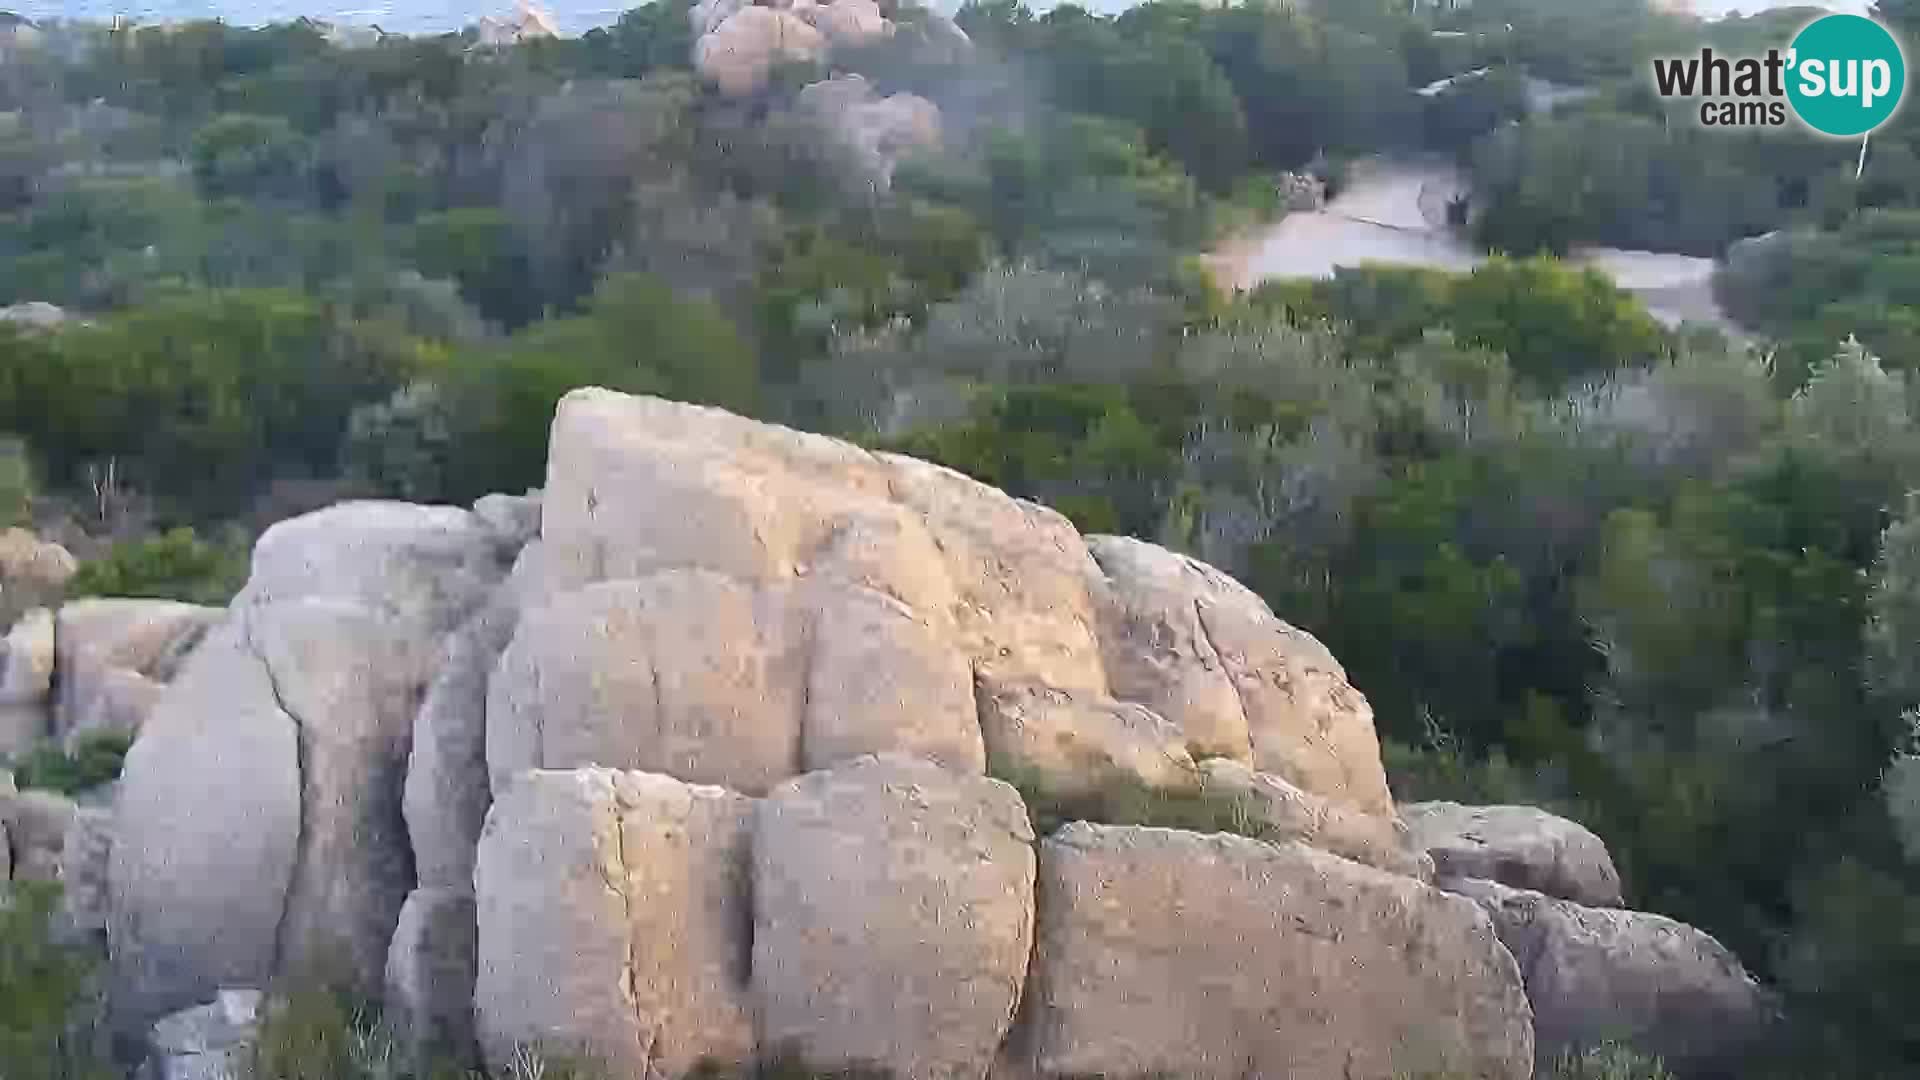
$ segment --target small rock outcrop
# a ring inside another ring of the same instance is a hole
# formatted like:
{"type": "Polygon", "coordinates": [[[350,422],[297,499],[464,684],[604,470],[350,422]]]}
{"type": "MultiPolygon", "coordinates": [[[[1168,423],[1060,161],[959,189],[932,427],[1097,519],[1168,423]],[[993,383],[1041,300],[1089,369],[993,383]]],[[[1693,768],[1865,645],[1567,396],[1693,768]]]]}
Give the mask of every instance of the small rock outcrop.
{"type": "MultiPolygon", "coordinates": [[[[796,108],[817,125],[847,157],[854,180],[879,191],[889,190],[896,167],[908,156],[939,150],[943,130],[940,110],[933,102],[912,93],[899,93],[880,98],[863,77],[848,74],[804,87],[796,97],[796,108]]],[[[823,11],[837,12],[849,7],[852,0],[845,0],[823,11]]]]}
{"type": "Polygon", "coordinates": [[[1477,901],[1489,914],[1502,941],[1518,963],[1533,1010],[1536,1042],[1543,1066],[1565,1052],[1616,1040],[1658,1057],[1680,1075],[1733,1075],[1743,1057],[1764,1035],[1774,1009],[1770,998],[1726,947],[1702,931],[1654,914],[1592,907],[1486,881],[1441,878],[1441,886],[1477,901]]]}
{"type": "Polygon", "coordinates": [[[1087,546],[1109,586],[1095,593],[1102,601],[1098,621],[1101,649],[1117,697],[1143,702],[1181,727],[1195,753],[1247,762],[1310,793],[1348,803],[1364,812],[1391,818],[1393,810],[1369,705],[1347,680],[1344,670],[1318,640],[1278,619],[1262,599],[1221,571],[1191,558],[1131,538],[1089,536],[1087,546]]]}
{"type": "MultiPolygon", "coordinates": [[[[687,11],[694,40],[693,67],[727,97],[748,97],[765,89],[775,65],[785,62],[816,62],[855,54],[855,50],[889,40],[904,29],[915,59],[924,63],[953,63],[971,55],[971,40],[950,18],[919,8],[898,23],[872,0],[702,0],[687,11]]],[[[923,99],[904,94],[885,99],[893,104],[869,117],[862,126],[890,130],[895,138],[920,136],[930,128],[937,141],[938,111],[923,99]]]]}
{"type": "Polygon", "coordinates": [[[1039,920],[1023,1054],[1039,1075],[1328,1078],[1445,1075],[1522,1080],[1532,1075],[1533,1045],[1527,1003],[1516,966],[1474,905],[1405,879],[1292,844],[1275,845],[1234,837],[1075,823],[1041,843],[1039,920]]]}
{"type": "Polygon", "coordinates": [[[185,659],[213,626],[225,617],[225,610],[165,600],[88,598],[65,604],[56,615],[54,635],[58,686],[53,708],[53,736],[69,746],[80,736],[94,731],[138,732],[165,685],[176,676],[185,659]]]}
{"type": "Polygon", "coordinates": [[[1467,806],[1451,802],[1403,803],[1398,810],[1411,835],[1414,846],[1432,857],[1438,876],[1484,879],[1594,907],[1617,907],[1622,903],[1621,880],[1603,841],[1582,825],[1531,806],[1467,806]]]}
{"type": "Polygon", "coordinates": [[[87,598],[68,603],[56,611],[37,607],[26,612],[0,642],[0,753],[18,753],[50,738],[71,750],[82,737],[102,731],[131,735],[139,730],[162,691],[210,627],[226,616],[224,610],[163,600],[87,598]]]}
{"type": "Polygon", "coordinates": [[[0,754],[15,754],[26,750],[52,733],[52,723],[49,706],[55,663],[55,620],[52,612],[45,608],[34,608],[23,615],[0,642],[0,754]]]}
{"type": "Polygon", "coordinates": [[[58,543],[41,539],[25,529],[11,528],[0,532],[0,625],[11,627],[23,615],[35,608],[54,608],[62,598],[68,583],[79,568],[75,557],[58,543]]]}
{"type": "Polygon", "coordinates": [[[27,301],[0,307],[0,322],[22,330],[44,332],[60,329],[71,319],[68,312],[60,306],[44,301],[27,301]]]}
{"type": "Polygon", "coordinates": [[[830,44],[825,34],[790,12],[766,7],[746,6],[726,17],[694,43],[693,64],[696,71],[730,97],[748,97],[764,88],[776,64],[816,62],[825,58],[830,44]]]}
{"type": "MultiPolygon", "coordinates": [[[[4,828],[11,851],[11,878],[17,880],[56,883],[62,881],[62,865],[68,834],[81,810],[74,799],[54,791],[27,789],[0,792],[0,828],[4,828]]],[[[10,777],[6,786],[12,788],[10,777]]]]}
{"type": "Polygon", "coordinates": [[[162,1018],[154,1024],[148,1037],[148,1059],[142,1080],[231,1080],[242,1073],[247,1053],[257,1036],[263,1000],[261,991],[249,989],[222,989],[211,1003],[195,1006],[162,1018]]]}

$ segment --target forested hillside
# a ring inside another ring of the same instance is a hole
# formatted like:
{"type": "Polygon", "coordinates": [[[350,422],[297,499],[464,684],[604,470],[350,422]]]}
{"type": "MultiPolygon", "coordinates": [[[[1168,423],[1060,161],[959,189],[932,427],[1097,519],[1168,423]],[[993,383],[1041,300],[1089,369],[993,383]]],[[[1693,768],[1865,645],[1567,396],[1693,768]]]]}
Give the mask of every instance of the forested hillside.
{"type": "MultiPolygon", "coordinates": [[[[1703,25],[1629,0],[1484,0],[1459,13],[1396,0],[1144,4],[1114,18],[995,0],[961,8],[964,50],[889,7],[902,31],[819,65],[785,64],[752,93],[721,93],[695,73],[688,6],[659,0],[581,37],[482,47],[471,34],[336,44],[319,26],[48,27],[0,48],[0,304],[53,303],[65,317],[0,325],[0,430],[10,435],[0,510],[82,555],[92,589],[205,600],[233,587],[245,544],[271,521],[350,496],[457,502],[540,485],[555,401],[589,384],[693,401],[930,458],[1067,513],[1081,529],[1150,538],[1229,569],[1331,649],[1375,706],[1397,796],[1539,803],[1585,822],[1613,848],[1632,904],[1708,929],[1781,992],[1789,1024],[1749,1077],[1904,1077],[1920,1067],[1920,504],[1920,114],[1907,108],[1874,142],[1858,177],[1858,146],[1787,131],[1735,136],[1701,129],[1652,94],[1645,58],[1714,44],[1735,51],[1784,43],[1805,12],[1703,25]],[[1228,296],[1207,279],[1200,255],[1281,212],[1278,173],[1314,173],[1336,190],[1356,157],[1417,152],[1457,157],[1474,181],[1470,229],[1497,257],[1470,275],[1370,268],[1228,296]],[[1585,243],[1719,256],[1733,245],[1719,293],[1757,344],[1660,325],[1604,278],[1554,258],[1585,243]],[[939,106],[939,146],[876,172],[819,129],[800,88],[847,71],[939,106]],[[1550,112],[1529,108],[1530,78],[1584,91],[1550,112]],[[1436,94],[1418,88],[1485,68],[1436,94]]],[[[1886,2],[1888,19],[1920,35],[1915,4],[1886,2]]]]}

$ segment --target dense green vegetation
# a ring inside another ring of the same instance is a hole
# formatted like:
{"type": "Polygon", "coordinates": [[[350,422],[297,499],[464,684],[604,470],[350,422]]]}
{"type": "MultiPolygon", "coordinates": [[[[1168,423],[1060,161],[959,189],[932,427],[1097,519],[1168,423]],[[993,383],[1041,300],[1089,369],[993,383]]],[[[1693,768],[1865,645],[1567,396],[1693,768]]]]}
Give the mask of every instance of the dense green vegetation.
{"type": "Polygon", "coordinates": [[[23,881],[10,887],[5,903],[0,905],[0,1059],[6,1060],[9,1077],[24,1080],[107,1080],[116,1074],[105,1065],[95,1036],[98,1017],[90,1012],[97,1001],[97,960],[86,948],[57,941],[53,928],[59,916],[59,885],[23,881]]]}
{"type": "MultiPolygon", "coordinates": [[[[1920,507],[1919,361],[1920,114],[1905,110],[1854,178],[1858,147],[1782,133],[1705,133],[1646,93],[1645,57],[1699,47],[1760,48],[1785,40],[1793,16],[1700,25],[1632,1],[1487,0],[1441,15],[1395,0],[1143,5],[1115,18],[994,0],[961,11],[977,55],[927,57],[906,33],[846,60],[881,88],[927,94],[946,115],[943,153],[902,163],[889,189],[856,182],[798,114],[786,80],[750,100],[726,100],[687,72],[689,29],[680,0],[659,0],[583,37],[488,51],[457,35],[338,48],[311,26],[59,31],[73,48],[22,52],[0,71],[0,303],[52,301],[80,322],[0,331],[0,428],[27,449],[6,455],[9,518],[67,499],[105,544],[73,589],[220,601],[237,585],[246,537],[274,519],[350,494],[453,501],[539,484],[552,403],[588,383],[700,401],[930,457],[1064,510],[1083,528],[1155,538],[1239,573],[1284,616],[1323,638],[1374,703],[1398,794],[1544,802],[1598,830],[1620,860],[1633,904],[1702,925],[1783,991],[1789,1023],[1748,1076],[1803,1079],[1911,1076],[1920,1044],[1920,507]],[[1193,258],[1228,231],[1278,211],[1274,173],[1311,170],[1337,186],[1355,156],[1408,149],[1456,154],[1474,174],[1473,230],[1504,256],[1467,275],[1376,268],[1222,296],[1193,258]],[[1538,255],[1594,242],[1706,254],[1775,228],[1734,253],[1719,285],[1728,309],[1763,339],[1758,350],[1659,325],[1603,279],[1538,255]],[[1547,115],[1529,110],[1527,77],[1571,83],[1586,96],[1547,115]],[[1414,89],[1483,65],[1489,73],[1429,97],[1414,89]]],[[[1161,806],[1121,792],[1100,813],[1232,828],[1217,806],[1161,806]]],[[[1645,1064],[1600,1055],[1568,1076],[1656,1075],[1645,1064]]],[[[1045,821],[1076,812],[1066,801],[1035,799],[1045,821]]]]}
{"type": "Polygon", "coordinates": [[[80,737],[70,752],[53,745],[38,746],[12,764],[17,787],[47,789],[70,795],[96,788],[117,779],[133,736],[119,732],[91,732],[80,737]]]}

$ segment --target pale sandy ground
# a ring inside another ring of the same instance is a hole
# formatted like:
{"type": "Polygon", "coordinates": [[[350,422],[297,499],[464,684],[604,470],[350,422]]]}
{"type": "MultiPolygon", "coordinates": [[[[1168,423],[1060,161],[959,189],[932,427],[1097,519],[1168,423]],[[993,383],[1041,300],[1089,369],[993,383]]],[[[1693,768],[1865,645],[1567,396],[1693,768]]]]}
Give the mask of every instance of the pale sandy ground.
{"type": "MultiPolygon", "coordinates": [[[[1356,267],[1367,263],[1420,266],[1456,271],[1470,270],[1485,258],[1445,226],[1445,207],[1464,182],[1455,169],[1444,162],[1372,162],[1357,167],[1347,190],[1321,211],[1295,214],[1225,245],[1208,260],[1218,280],[1235,288],[1250,288],[1265,279],[1291,277],[1330,278],[1336,267],[1356,267]]],[[[1690,321],[1711,323],[1731,332],[1734,328],[1711,296],[1714,260],[1689,256],[1592,247],[1575,252],[1571,259],[1598,269],[1647,304],[1650,313],[1668,326],[1690,321]]]]}

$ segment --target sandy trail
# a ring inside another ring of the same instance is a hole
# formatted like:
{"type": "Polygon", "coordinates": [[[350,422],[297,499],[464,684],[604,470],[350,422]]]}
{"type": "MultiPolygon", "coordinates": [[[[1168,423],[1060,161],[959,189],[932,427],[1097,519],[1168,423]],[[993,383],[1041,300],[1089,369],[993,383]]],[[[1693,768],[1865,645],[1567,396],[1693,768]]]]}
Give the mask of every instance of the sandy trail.
{"type": "MultiPolygon", "coordinates": [[[[1447,204],[1465,189],[1465,179],[1446,162],[1373,160],[1357,164],[1347,189],[1320,211],[1295,214],[1230,241],[1209,257],[1209,264],[1221,284],[1244,290],[1270,278],[1331,278],[1336,268],[1376,264],[1426,267],[1458,272],[1470,270],[1486,259],[1445,225],[1447,204]]],[[[1669,327],[1687,321],[1708,323],[1732,333],[1736,330],[1713,299],[1711,284],[1715,261],[1699,257],[1608,248],[1588,248],[1574,252],[1569,260],[1597,269],[1643,301],[1651,314],[1669,327]]]]}

